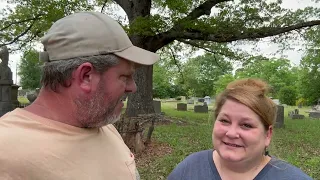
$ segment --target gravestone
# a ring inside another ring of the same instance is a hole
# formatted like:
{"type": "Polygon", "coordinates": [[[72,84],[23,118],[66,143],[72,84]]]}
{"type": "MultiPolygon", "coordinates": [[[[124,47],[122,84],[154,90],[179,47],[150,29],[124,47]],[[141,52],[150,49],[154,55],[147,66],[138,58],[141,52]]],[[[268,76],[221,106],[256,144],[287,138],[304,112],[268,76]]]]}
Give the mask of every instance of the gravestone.
{"type": "Polygon", "coordinates": [[[295,110],[288,113],[288,116],[292,119],[304,119],[305,116],[301,114],[299,114],[299,109],[295,109],[295,110]]]}
{"type": "Polygon", "coordinates": [[[194,100],[192,99],[188,99],[187,102],[187,104],[194,104],[194,100]]]}
{"type": "Polygon", "coordinates": [[[314,118],[320,118],[320,112],[312,111],[314,112],[309,112],[309,117],[314,118]]]}
{"type": "Polygon", "coordinates": [[[198,98],[198,102],[202,102],[203,103],[204,102],[204,98],[198,98]]]}
{"type": "Polygon", "coordinates": [[[304,119],[305,116],[301,114],[293,114],[291,117],[291,119],[304,119]]]}
{"type": "Polygon", "coordinates": [[[210,96],[205,96],[204,98],[204,102],[206,102],[206,104],[210,104],[211,103],[211,99],[210,96]]]}
{"type": "Polygon", "coordinates": [[[19,107],[20,105],[19,101],[18,100],[18,88],[21,86],[16,85],[12,85],[12,90],[11,94],[12,92],[11,96],[12,95],[11,99],[13,104],[13,108],[19,107]]]}
{"type": "Polygon", "coordinates": [[[27,90],[21,89],[22,90],[18,90],[18,96],[24,96],[24,98],[27,94],[27,90]]]}
{"type": "Polygon", "coordinates": [[[13,83],[12,78],[12,72],[8,65],[9,59],[9,52],[6,46],[3,46],[0,52],[0,57],[1,61],[0,66],[0,117],[6,113],[13,110],[12,95],[12,87],[13,83]]]}
{"type": "Polygon", "coordinates": [[[155,113],[161,113],[161,101],[153,100],[153,104],[155,113]]]}
{"type": "Polygon", "coordinates": [[[187,111],[187,104],[183,103],[177,103],[177,110],[180,111],[187,111]]]}
{"type": "Polygon", "coordinates": [[[33,103],[36,99],[38,95],[39,91],[39,88],[36,88],[36,90],[32,92],[30,92],[27,94],[27,98],[29,102],[29,104],[33,103]]]}
{"type": "Polygon", "coordinates": [[[195,105],[194,108],[194,112],[197,113],[208,113],[208,107],[205,103],[204,105],[195,105]]]}
{"type": "Polygon", "coordinates": [[[284,107],[280,105],[277,105],[277,113],[275,127],[278,128],[284,128],[284,107]]]}
{"type": "Polygon", "coordinates": [[[320,117],[320,99],[318,99],[317,105],[313,106],[311,111],[306,112],[309,113],[309,117],[311,118],[315,118],[319,119],[320,117]]]}

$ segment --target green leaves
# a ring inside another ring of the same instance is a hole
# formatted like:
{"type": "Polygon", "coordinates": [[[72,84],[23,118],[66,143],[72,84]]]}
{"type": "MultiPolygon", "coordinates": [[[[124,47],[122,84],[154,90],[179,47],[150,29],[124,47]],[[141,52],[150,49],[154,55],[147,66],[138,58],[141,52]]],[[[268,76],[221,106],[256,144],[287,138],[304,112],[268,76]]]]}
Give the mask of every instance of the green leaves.
{"type": "Polygon", "coordinates": [[[193,96],[202,97],[210,95],[211,96],[215,94],[215,83],[221,75],[228,74],[226,73],[231,73],[232,69],[231,63],[227,61],[222,56],[209,54],[204,55],[189,59],[184,65],[183,70],[183,74],[185,85],[184,83],[185,89],[189,90],[191,94],[188,95],[193,96]]]}
{"type": "Polygon", "coordinates": [[[159,32],[163,32],[167,30],[168,30],[169,27],[168,26],[164,19],[163,19],[158,15],[151,15],[147,17],[137,17],[131,25],[130,23],[129,34],[131,35],[150,36],[152,36],[158,34],[159,32]]]}
{"type": "Polygon", "coordinates": [[[19,65],[19,70],[18,74],[20,77],[20,82],[23,89],[29,89],[33,90],[41,87],[40,83],[41,75],[41,70],[40,66],[42,65],[42,62],[39,61],[39,55],[37,51],[33,49],[29,49],[29,50],[24,52],[23,56],[21,58],[21,62],[19,65]]]}
{"type": "Polygon", "coordinates": [[[285,59],[270,59],[260,56],[256,57],[252,57],[248,59],[242,64],[242,68],[237,70],[235,74],[236,78],[246,78],[251,77],[256,78],[260,78],[268,82],[272,87],[272,96],[276,98],[278,97],[280,89],[285,86],[296,86],[296,82],[298,78],[298,76],[295,72],[293,67],[291,65],[289,60],[285,59]]]}
{"type": "Polygon", "coordinates": [[[91,10],[94,8],[90,5],[88,5],[86,1],[78,0],[70,1],[64,0],[60,1],[38,0],[16,0],[12,2],[15,6],[8,9],[3,13],[4,18],[0,20],[0,28],[1,32],[0,37],[0,44],[13,44],[15,48],[10,48],[13,50],[18,50],[23,48],[27,49],[47,31],[54,22],[63,17],[76,11],[91,10]]]}
{"type": "Polygon", "coordinates": [[[281,88],[278,94],[280,102],[283,104],[288,104],[286,105],[294,106],[296,103],[297,95],[297,91],[295,87],[291,86],[285,86],[281,88]]]}

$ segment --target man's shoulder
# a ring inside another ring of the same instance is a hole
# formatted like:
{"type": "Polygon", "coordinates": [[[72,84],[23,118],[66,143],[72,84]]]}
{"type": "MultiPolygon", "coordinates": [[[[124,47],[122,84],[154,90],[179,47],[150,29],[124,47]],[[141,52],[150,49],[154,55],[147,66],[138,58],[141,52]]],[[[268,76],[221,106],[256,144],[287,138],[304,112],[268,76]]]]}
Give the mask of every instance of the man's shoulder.
{"type": "Polygon", "coordinates": [[[300,169],[297,167],[283,160],[273,157],[269,164],[271,167],[268,173],[268,176],[273,177],[296,180],[312,180],[312,178],[310,177],[300,169]]]}
{"type": "Polygon", "coordinates": [[[120,134],[116,128],[115,129],[114,125],[110,124],[107,125],[102,127],[103,131],[108,132],[110,132],[121,140],[123,141],[123,140],[120,134]]]}

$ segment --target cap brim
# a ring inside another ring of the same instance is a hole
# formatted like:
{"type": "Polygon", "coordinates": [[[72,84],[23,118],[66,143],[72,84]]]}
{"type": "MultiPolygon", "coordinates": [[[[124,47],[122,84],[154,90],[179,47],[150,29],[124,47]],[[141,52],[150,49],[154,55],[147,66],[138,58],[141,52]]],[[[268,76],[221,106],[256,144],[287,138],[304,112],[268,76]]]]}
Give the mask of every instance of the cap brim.
{"type": "Polygon", "coordinates": [[[158,54],[151,52],[141,48],[134,46],[132,46],[120,52],[114,52],[114,54],[120,57],[138,64],[145,65],[151,65],[158,61],[160,57],[159,56],[158,54]]]}

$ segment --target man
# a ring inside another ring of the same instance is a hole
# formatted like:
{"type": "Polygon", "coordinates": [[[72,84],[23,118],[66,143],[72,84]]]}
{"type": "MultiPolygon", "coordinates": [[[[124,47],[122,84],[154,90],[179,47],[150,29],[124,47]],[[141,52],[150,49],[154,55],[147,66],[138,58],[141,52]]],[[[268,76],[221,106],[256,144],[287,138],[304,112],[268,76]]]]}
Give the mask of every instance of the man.
{"type": "Polygon", "coordinates": [[[157,54],[133,46],[127,35],[118,23],[106,15],[93,12],[81,12],[63,18],[54,23],[48,32],[41,40],[45,51],[40,53],[40,59],[46,61],[43,68],[42,82],[43,86],[36,100],[30,105],[23,109],[17,109],[4,115],[0,120],[0,180],[7,180],[98,180],[116,180],[139,179],[135,164],[134,157],[112,124],[118,120],[123,106],[122,97],[127,93],[136,92],[136,87],[133,77],[136,64],[150,65],[156,62],[159,58],[157,54]]]}

